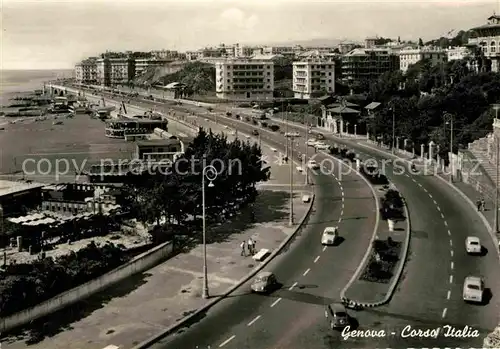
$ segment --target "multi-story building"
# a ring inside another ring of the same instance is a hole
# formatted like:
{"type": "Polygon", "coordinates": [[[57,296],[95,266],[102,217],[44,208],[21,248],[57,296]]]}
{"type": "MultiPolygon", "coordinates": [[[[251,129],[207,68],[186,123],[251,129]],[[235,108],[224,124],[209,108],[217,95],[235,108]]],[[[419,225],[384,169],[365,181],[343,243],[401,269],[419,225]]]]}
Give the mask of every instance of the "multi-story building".
{"type": "Polygon", "coordinates": [[[151,55],[155,58],[159,60],[173,60],[180,59],[182,58],[182,54],[177,51],[167,50],[158,50],[156,51],[151,51],[151,55]]]}
{"type": "Polygon", "coordinates": [[[217,97],[222,99],[241,100],[245,99],[258,100],[264,100],[273,97],[274,85],[274,62],[270,60],[242,59],[228,59],[219,61],[215,64],[216,70],[216,93],[217,97]]]}
{"type": "Polygon", "coordinates": [[[248,46],[244,46],[237,44],[236,43],[233,47],[234,53],[234,57],[240,58],[243,57],[248,57],[252,56],[253,52],[255,48],[253,47],[248,46]]]}
{"type": "Polygon", "coordinates": [[[147,68],[152,67],[159,67],[163,66],[172,61],[173,60],[163,59],[155,59],[141,58],[139,59],[135,59],[135,76],[137,76],[143,73],[147,68]]]}
{"type": "Polygon", "coordinates": [[[484,25],[470,29],[474,34],[473,38],[469,39],[469,44],[473,44],[480,48],[484,55],[489,60],[488,64],[493,72],[500,72],[500,15],[494,15],[488,18],[488,23],[484,25]]]}
{"type": "Polygon", "coordinates": [[[350,42],[341,42],[338,46],[338,48],[341,54],[346,54],[351,51],[355,49],[358,45],[356,43],[350,42]]]}
{"type": "Polygon", "coordinates": [[[449,48],[445,50],[447,54],[447,60],[450,61],[456,60],[460,60],[471,57],[472,55],[470,48],[463,46],[459,46],[461,47],[449,47],[449,48]]]}
{"type": "Polygon", "coordinates": [[[342,80],[349,82],[363,80],[368,81],[377,79],[382,74],[386,72],[394,71],[399,69],[399,57],[389,49],[381,49],[375,48],[371,49],[361,48],[359,49],[355,49],[342,57],[342,80]]]}
{"type": "Polygon", "coordinates": [[[400,67],[400,71],[406,72],[410,66],[422,60],[427,60],[433,66],[443,63],[447,61],[447,52],[441,48],[425,46],[426,47],[410,48],[406,48],[399,51],[400,67]]]}
{"type": "Polygon", "coordinates": [[[86,84],[91,85],[97,84],[98,79],[97,60],[96,58],[88,58],[75,65],[75,78],[78,83],[86,84]]]}
{"type": "Polygon", "coordinates": [[[307,99],[328,94],[333,94],[335,91],[335,62],[328,60],[314,59],[310,59],[306,61],[293,62],[293,90],[295,98],[307,99]]]}
{"type": "Polygon", "coordinates": [[[375,37],[369,37],[365,39],[365,48],[369,49],[371,48],[375,48],[377,45],[377,41],[378,43],[379,38],[375,37]]]}
{"type": "Polygon", "coordinates": [[[101,58],[97,60],[97,83],[104,86],[111,86],[119,84],[123,84],[127,83],[132,80],[135,76],[135,60],[127,57],[122,58],[101,58]]]}
{"type": "Polygon", "coordinates": [[[262,54],[269,55],[285,54],[294,52],[294,48],[292,47],[284,46],[280,47],[276,46],[265,46],[263,47],[262,48],[262,54]]]}

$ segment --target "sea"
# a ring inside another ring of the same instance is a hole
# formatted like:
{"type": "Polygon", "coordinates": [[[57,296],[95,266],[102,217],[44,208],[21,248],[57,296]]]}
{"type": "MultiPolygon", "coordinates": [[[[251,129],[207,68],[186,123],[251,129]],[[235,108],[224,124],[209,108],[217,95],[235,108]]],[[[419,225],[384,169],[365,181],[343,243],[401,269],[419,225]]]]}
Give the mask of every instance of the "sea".
{"type": "Polygon", "coordinates": [[[11,103],[10,99],[23,92],[32,91],[38,89],[42,89],[44,81],[53,80],[60,78],[72,78],[73,70],[64,69],[66,70],[0,70],[0,106],[5,106],[11,103]]]}

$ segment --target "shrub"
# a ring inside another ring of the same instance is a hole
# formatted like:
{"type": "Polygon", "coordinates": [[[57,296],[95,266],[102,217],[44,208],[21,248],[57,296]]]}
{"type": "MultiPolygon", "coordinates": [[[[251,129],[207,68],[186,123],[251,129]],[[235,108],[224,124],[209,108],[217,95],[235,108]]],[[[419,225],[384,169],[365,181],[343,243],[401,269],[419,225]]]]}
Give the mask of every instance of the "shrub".
{"type": "Polygon", "coordinates": [[[267,122],[261,122],[261,126],[264,128],[267,128],[268,126],[267,122]]]}
{"type": "Polygon", "coordinates": [[[274,124],[269,126],[270,130],[274,132],[278,131],[280,127],[277,125],[274,124]]]}
{"type": "Polygon", "coordinates": [[[335,146],[331,146],[329,150],[331,155],[338,155],[340,153],[340,149],[339,148],[335,146]]]}

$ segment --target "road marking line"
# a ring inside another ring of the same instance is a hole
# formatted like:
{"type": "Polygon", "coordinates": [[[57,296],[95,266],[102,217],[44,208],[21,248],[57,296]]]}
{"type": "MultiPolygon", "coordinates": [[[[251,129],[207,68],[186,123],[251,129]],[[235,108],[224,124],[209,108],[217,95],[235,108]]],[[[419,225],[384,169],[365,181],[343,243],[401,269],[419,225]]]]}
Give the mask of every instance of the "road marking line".
{"type": "Polygon", "coordinates": [[[449,280],[450,285],[452,282],[453,284],[453,275],[450,275],[449,280]]]}
{"type": "Polygon", "coordinates": [[[324,252],[327,248],[327,246],[324,246],[323,249],[324,252]]]}
{"type": "Polygon", "coordinates": [[[344,196],[342,196],[341,201],[342,199],[342,203],[344,203],[344,196]]]}
{"type": "Polygon", "coordinates": [[[426,192],[428,192],[426,188],[423,188],[424,192],[428,193],[426,192]]]}
{"type": "Polygon", "coordinates": [[[319,255],[314,259],[314,263],[315,263],[319,260],[320,256],[319,255]]]}
{"type": "Polygon", "coordinates": [[[442,212],[441,215],[442,219],[444,219],[444,214],[442,212]]]}
{"type": "Polygon", "coordinates": [[[437,206],[437,210],[441,212],[440,206],[437,205],[437,202],[436,204],[437,206]]]}
{"type": "Polygon", "coordinates": [[[247,325],[247,326],[251,326],[252,325],[258,320],[261,318],[261,315],[256,316],[252,321],[250,321],[247,325]]]}
{"type": "Polygon", "coordinates": [[[309,267],[303,274],[303,276],[305,276],[309,273],[310,269],[309,267]]]}
{"type": "Polygon", "coordinates": [[[445,318],[446,317],[447,309],[448,308],[445,308],[443,309],[442,318],[445,318]]]}
{"type": "Polygon", "coordinates": [[[432,193],[431,195],[430,193],[428,194],[431,199],[433,199],[432,193]]]}
{"type": "Polygon", "coordinates": [[[448,224],[446,220],[444,222],[445,227],[446,226],[448,226],[448,224]]]}
{"type": "Polygon", "coordinates": [[[275,302],[272,303],[270,307],[274,307],[276,305],[280,302],[282,298],[278,298],[275,302]]]}
{"type": "Polygon", "coordinates": [[[338,221],[338,223],[341,223],[342,219],[342,217],[340,217],[338,221]]]}
{"type": "MultiPolygon", "coordinates": [[[[436,206],[438,205],[436,201],[434,199],[433,202],[436,206]]],[[[439,208],[438,209],[439,211],[439,208]]]]}
{"type": "Polygon", "coordinates": [[[447,300],[449,300],[451,296],[451,292],[449,289],[447,292],[447,300]]]}
{"type": "Polygon", "coordinates": [[[451,235],[451,230],[450,232],[449,228],[447,232],[450,237],[451,235]]]}
{"type": "Polygon", "coordinates": [[[299,282],[295,282],[289,289],[290,290],[292,290],[298,283],[299,282]]]}
{"type": "Polygon", "coordinates": [[[422,187],[422,184],[420,183],[417,184],[419,185],[417,186],[422,187]]]}
{"type": "Polygon", "coordinates": [[[454,255],[454,251],[452,250],[450,250],[451,257],[455,256],[454,255]]]}
{"type": "Polygon", "coordinates": [[[454,262],[452,261],[450,266],[453,271],[454,268],[454,262]]]}
{"type": "Polygon", "coordinates": [[[453,246],[453,243],[451,239],[450,240],[450,246],[453,246]]]}
{"type": "Polygon", "coordinates": [[[232,336],[228,339],[219,345],[219,348],[224,346],[229,343],[229,342],[235,338],[235,335],[232,336]]]}
{"type": "Polygon", "coordinates": [[[342,208],[340,215],[341,216],[343,216],[343,210],[342,208]]]}

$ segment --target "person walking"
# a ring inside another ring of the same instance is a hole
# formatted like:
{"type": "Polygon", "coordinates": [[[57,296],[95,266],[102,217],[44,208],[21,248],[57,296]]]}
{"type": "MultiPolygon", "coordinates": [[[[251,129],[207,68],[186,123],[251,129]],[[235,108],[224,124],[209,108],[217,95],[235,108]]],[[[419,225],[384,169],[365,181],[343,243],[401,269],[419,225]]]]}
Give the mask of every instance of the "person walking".
{"type": "Polygon", "coordinates": [[[253,242],[252,238],[249,238],[247,244],[250,255],[254,256],[253,242]]]}
{"type": "Polygon", "coordinates": [[[245,245],[246,245],[245,241],[242,241],[240,245],[241,251],[241,256],[246,256],[246,252],[245,245]]]}
{"type": "Polygon", "coordinates": [[[477,210],[480,211],[481,211],[481,201],[482,200],[478,199],[476,201],[477,210]]]}
{"type": "Polygon", "coordinates": [[[486,211],[485,204],[485,199],[483,198],[481,198],[481,209],[482,211],[486,211]]]}

